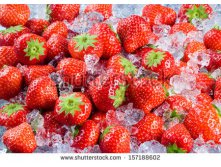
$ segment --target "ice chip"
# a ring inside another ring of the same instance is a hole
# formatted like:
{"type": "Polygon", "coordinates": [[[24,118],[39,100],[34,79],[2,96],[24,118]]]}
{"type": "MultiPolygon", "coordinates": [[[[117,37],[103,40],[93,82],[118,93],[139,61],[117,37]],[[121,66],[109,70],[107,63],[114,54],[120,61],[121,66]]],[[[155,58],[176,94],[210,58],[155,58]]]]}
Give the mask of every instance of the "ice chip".
{"type": "Polygon", "coordinates": [[[90,146],[82,150],[81,153],[101,153],[101,151],[99,145],[93,145],[95,146],[90,146]]]}
{"type": "Polygon", "coordinates": [[[153,33],[159,37],[164,37],[168,36],[169,32],[171,28],[169,25],[154,25],[152,29],[153,29],[153,33]]]}
{"type": "Polygon", "coordinates": [[[169,110],[170,106],[167,102],[164,102],[164,103],[154,110],[154,114],[156,114],[158,116],[163,116],[164,112],[168,110],[169,110]]]}
{"type": "Polygon", "coordinates": [[[34,110],[31,111],[33,112],[28,113],[26,117],[27,117],[27,120],[30,125],[31,123],[32,128],[36,131],[39,129],[43,129],[44,123],[44,117],[41,115],[39,110],[34,109],[34,110]]]}
{"type": "Polygon", "coordinates": [[[9,102],[3,99],[0,99],[0,108],[7,104],[9,104],[9,102]]]}
{"type": "Polygon", "coordinates": [[[113,12],[113,16],[120,18],[125,18],[130,16],[131,15],[141,15],[142,8],[146,5],[140,4],[113,4],[113,9],[112,7],[113,12]]]}
{"type": "Polygon", "coordinates": [[[85,54],[84,59],[86,65],[86,69],[89,74],[94,74],[94,73],[96,69],[95,67],[96,65],[99,61],[99,57],[98,57],[95,55],[86,55],[85,54]]]}
{"type": "Polygon", "coordinates": [[[166,153],[166,147],[159,143],[158,141],[152,140],[153,141],[148,141],[143,143],[139,146],[138,153],[166,153]]]}
{"type": "Polygon", "coordinates": [[[30,18],[34,18],[45,19],[47,20],[49,18],[47,14],[47,5],[45,4],[29,4],[30,12],[31,14],[30,18]]]}
{"type": "Polygon", "coordinates": [[[199,65],[200,65],[201,68],[209,65],[210,59],[210,55],[206,53],[203,51],[199,52],[201,51],[197,52],[195,52],[190,56],[188,57],[190,57],[190,61],[197,63],[199,65]]]}
{"type": "Polygon", "coordinates": [[[211,74],[212,77],[217,80],[221,75],[221,68],[217,68],[219,69],[214,70],[211,74]]]}
{"type": "Polygon", "coordinates": [[[68,144],[56,143],[56,146],[53,147],[53,153],[73,153],[73,148],[69,145],[68,144]]]}
{"type": "Polygon", "coordinates": [[[51,138],[51,143],[53,147],[55,147],[61,144],[62,144],[63,140],[62,141],[62,136],[58,134],[54,133],[52,133],[51,136],[50,140],[51,138]]]}
{"type": "Polygon", "coordinates": [[[69,94],[73,92],[73,87],[74,89],[73,85],[70,84],[66,82],[60,82],[58,86],[59,88],[59,94],[62,95],[69,94]]]}

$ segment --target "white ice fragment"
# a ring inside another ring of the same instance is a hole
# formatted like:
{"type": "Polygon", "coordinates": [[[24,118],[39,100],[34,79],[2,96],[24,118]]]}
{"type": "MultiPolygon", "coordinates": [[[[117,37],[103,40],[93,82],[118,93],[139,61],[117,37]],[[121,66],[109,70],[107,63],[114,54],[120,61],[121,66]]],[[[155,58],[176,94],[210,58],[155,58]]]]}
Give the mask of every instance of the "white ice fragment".
{"type": "Polygon", "coordinates": [[[166,102],[164,102],[164,103],[154,110],[154,114],[156,114],[158,116],[163,116],[164,112],[168,111],[170,107],[170,105],[166,102]]]}
{"type": "Polygon", "coordinates": [[[31,111],[33,112],[28,113],[26,117],[27,117],[27,120],[28,122],[35,131],[37,131],[39,129],[43,129],[44,123],[44,117],[41,115],[39,110],[34,109],[34,110],[31,111]]]}
{"type": "Polygon", "coordinates": [[[169,32],[171,28],[169,25],[155,25],[151,28],[153,29],[153,33],[159,37],[164,37],[168,36],[169,32]]]}
{"type": "Polygon", "coordinates": [[[45,19],[47,20],[48,19],[47,10],[47,5],[45,4],[29,4],[30,11],[31,15],[30,18],[34,18],[45,19]]]}
{"type": "Polygon", "coordinates": [[[84,59],[86,65],[86,69],[89,74],[94,74],[96,70],[95,66],[96,66],[99,61],[99,57],[98,57],[95,55],[86,55],[85,54],[84,59]]]}
{"type": "Polygon", "coordinates": [[[148,141],[143,143],[139,146],[138,153],[166,153],[166,147],[159,143],[158,141],[152,140],[153,141],[148,141]]]}
{"type": "Polygon", "coordinates": [[[211,74],[212,77],[217,80],[221,75],[221,68],[217,68],[219,69],[214,70],[211,74]]]}

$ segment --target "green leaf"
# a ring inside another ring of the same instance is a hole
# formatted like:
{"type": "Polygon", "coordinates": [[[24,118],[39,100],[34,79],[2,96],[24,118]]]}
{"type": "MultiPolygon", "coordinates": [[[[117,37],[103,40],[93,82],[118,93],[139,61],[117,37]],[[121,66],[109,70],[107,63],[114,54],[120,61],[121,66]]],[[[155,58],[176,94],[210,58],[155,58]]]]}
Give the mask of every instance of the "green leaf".
{"type": "Polygon", "coordinates": [[[160,63],[161,65],[161,61],[164,59],[165,55],[165,52],[157,51],[151,51],[151,53],[150,51],[146,57],[146,64],[149,68],[152,67],[157,67],[160,63]]]}
{"type": "Polygon", "coordinates": [[[200,5],[198,8],[195,4],[192,9],[188,9],[186,13],[186,14],[188,18],[189,22],[193,22],[191,21],[195,18],[200,19],[204,20],[202,19],[207,19],[208,17],[208,13],[206,11],[205,7],[201,5],[200,5]]]}
{"type": "Polygon", "coordinates": [[[137,69],[133,64],[132,62],[131,62],[127,59],[121,56],[120,61],[121,65],[123,66],[125,75],[131,74],[133,76],[137,73],[137,69]]]}
{"type": "Polygon", "coordinates": [[[16,25],[18,26],[12,26],[4,30],[1,30],[0,33],[4,34],[2,35],[17,33],[23,30],[25,28],[21,25],[16,25]]]}
{"type": "Polygon", "coordinates": [[[82,34],[75,37],[73,37],[73,39],[76,43],[75,49],[77,49],[79,51],[86,50],[89,46],[94,47],[95,47],[95,43],[97,42],[97,35],[92,35],[85,33],[86,34],[82,34]]]}
{"type": "Polygon", "coordinates": [[[180,148],[174,143],[173,145],[169,145],[167,148],[167,153],[186,153],[187,151],[180,148]]]}
{"type": "Polygon", "coordinates": [[[118,107],[126,100],[125,95],[127,87],[128,86],[123,85],[119,85],[119,87],[115,92],[115,96],[109,96],[110,99],[114,100],[113,106],[116,108],[118,107]]]}
{"type": "Polygon", "coordinates": [[[108,134],[113,126],[110,126],[106,127],[106,128],[100,136],[100,140],[101,140],[106,136],[104,135],[108,134]]]}
{"type": "Polygon", "coordinates": [[[6,113],[9,117],[10,116],[20,110],[23,110],[24,109],[23,105],[16,103],[10,103],[12,104],[7,104],[2,111],[1,109],[0,112],[6,113]]]}
{"type": "Polygon", "coordinates": [[[221,109],[214,104],[211,105],[216,109],[216,110],[219,116],[220,118],[221,116],[221,109]]]}

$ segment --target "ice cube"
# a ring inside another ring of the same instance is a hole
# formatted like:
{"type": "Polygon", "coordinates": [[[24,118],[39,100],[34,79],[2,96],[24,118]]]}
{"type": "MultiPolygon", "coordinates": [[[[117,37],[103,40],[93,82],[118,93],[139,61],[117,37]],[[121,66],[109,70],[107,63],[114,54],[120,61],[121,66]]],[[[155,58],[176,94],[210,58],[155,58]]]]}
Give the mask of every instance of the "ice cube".
{"type": "Polygon", "coordinates": [[[27,114],[27,120],[30,125],[31,123],[32,128],[36,131],[39,129],[43,129],[44,123],[44,117],[41,115],[39,110],[33,109],[35,110],[31,110],[33,111],[27,114]]]}
{"type": "Polygon", "coordinates": [[[113,4],[113,16],[120,18],[125,18],[135,14],[136,15],[141,15],[142,9],[145,6],[142,4],[113,4]]]}
{"type": "Polygon", "coordinates": [[[101,151],[99,145],[93,145],[95,146],[90,146],[82,150],[81,153],[101,153],[101,151]]]}
{"type": "Polygon", "coordinates": [[[221,75],[221,68],[217,68],[219,69],[214,70],[211,74],[212,77],[217,80],[221,75]]]}
{"type": "Polygon", "coordinates": [[[29,4],[30,12],[31,14],[30,18],[34,18],[45,19],[47,20],[49,18],[47,14],[47,5],[45,4],[29,4]]]}
{"type": "Polygon", "coordinates": [[[0,155],[2,153],[6,153],[7,152],[7,148],[6,147],[3,143],[2,141],[2,137],[4,134],[6,130],[7,129],[3,126],[0,126],[0,155]]]}
{"type": "Polygon", "coordinates": [[[35,153],[52,153],[55,151],[53,149],[55,148],[48,146],[39,146],[39,148],[38,146],[34,152],[35,153]]]}
{"type": "Polygon", "coordinates": [[[67,144],[57,143],[56,146],[53,147],[53,153],[73,153],[74,150],[73,149],[70,145],[67,144]]]}
{"type": "Polygon", "coordinates": [[[74,89],[73,85],[70,84],[66,82],[60,82],[58,86],[59,90],[59,94],[62,95],[69,94],[73,92],[73,87],[74,89]]]}
{"type": "Polygon", "coordinates": [[[158,116],[163,116],[164,112],[168,111],[170,107],[170,105],[166,102],[164,102],[164,103],[154,110],[154,114],[156,114],[158,116]]]}
{"type": "Polygon", "coordinates": [[[0,108],[9,103],[9,102],[3,99],[0,99],[0,108]]]}
{"type": "Polygon", "coordinates": [[[206,53],[203,51],[198,51],[200,52],[195,52],[191,55],[188,57],[190,57],[190,61],[197,63],[199,65],[200,65],[201,68],[204,67],[208,66],[210,61],[210,55],[206,53]]]}
{"type": "Polygon", "coordinates": [[[58,134],[54,133],[52,133],[50,138],[52,146],[55,147],[61,144],[62,144],[63,140],[62,141],[62,136],[58,134]]]}
{"type": "Polygon", "coordinates": [[[141,65],[141,57],[140,57],[135,54],[129,54],[126,56],[130,61],[131,62],[137,67],[140,67],[141,65]]]}
{"type": "Polygon", "coordinates": [[[187,34],[187,38],[185,42],[185,46],[186,45],[190,42],[194,41],[203,42],[204,33],[203,35],[202,31],[192,31],[187,34]]]}
{"type": "Polygon", "coordinates": [[[8,100],[12,103],[17,103],[25,105],[26,101],[25,101],[27,90],[23,90],[25,91],[22,91],[16,96],[8,100]]]}
{"type": "Polygon", "coordinates": [[[158,141],[152,140],[153,141],[148,141],[143,143],[139,146],[138,153],[166,153],[166,147],[159,143],[158,141]]]}
{"type": "Polygon", "coordinates": [[[46,133],[45,129],[38,129],[35,136],[36,142],[38,147],[39,146],[41,147],[45,146],[49,146],[50,144],[50,134],[46,133]]]}
{"type": "Polygon", "coordinates": [[[204,23],[202,19],[198,18],[193,18],[192,20],[192,24],[200,31],[202,31],[204,28],[204,23]]]}
{"type": "Polygon", "coordinates": [[[159,37],[164,37],[168,36],[169,32],[171,28],[169,25],[154,25],[152,29],[153,29],[153,33],[155,34],[159,37]]]}
{"type": "Polygon", "coordinates": [[[86,69],[89,74],[94,74],[96,69],[95,68],[96,65],[99,61],[99,57],[98,57],[95,55],[86,55],[85,54],[84,59],[86,65],[86,69]]]}
{"type": "Polygon", "coordinates": [[[129,152],[133,153],[137,153],[138,151],[140,142],[138,141],[136,137],[131,136],[130,146],[130,150],[132,150],[129,152]]]}
{"type": "Polygon", "coordinates": [[[5,153],[7,152],[7,148],[0,140],[0,154],[5,153]]]}
{"type": "Polygon", "coordinates": [[[117,32],[118,21],[119,23],[120,19],[121,18],[119,18],[112,16],[106,20],[105,19],[105,23],[109,24],[107,25],[111,25],[111,26],[115,33],[116,32],[117,32]]]}

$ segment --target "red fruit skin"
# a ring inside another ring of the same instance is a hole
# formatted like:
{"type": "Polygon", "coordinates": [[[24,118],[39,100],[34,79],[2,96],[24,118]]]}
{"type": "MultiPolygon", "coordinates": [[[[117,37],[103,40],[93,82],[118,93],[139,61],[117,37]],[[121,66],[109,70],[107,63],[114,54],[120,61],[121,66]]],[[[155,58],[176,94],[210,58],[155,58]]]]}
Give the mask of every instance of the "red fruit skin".
{"type": "Polygon", "coordinates": [[[4,99],[7,100],[15,96],[20,92],[22,84],[22,75],[18,68],[9,66],[7,66],[0,69],[0,99],[4,99]]]}
{"type": "MultiPolygon", "coordinates": [[[[61,106],[60,105],[61,101],[59,97],[57,100],[54,108],[54,112],[55,118],[59,123],[70,126],[74,125],[78,125],[84,123],[89,117],[91,113],[92,107],[92,105],[90,101],[84,94],[79,92],[75,92],[76,97],[78,97],[82,98],[82,102],[84,102],[84,105],[80,105],[80,107],[81,111],[76,111],[73,115],[69,113],[70,114],[65,115],[65,112],[60,113],[61,106]]],[[[68,95],[66,95],[61,96],[64,97],[68,95]]]]}
{"type": "Polygon", "coordinates": [[[164,101],[166,102],[170,105],[170,109],[175,110],[181,111],[185,111],[188,112],[192,106],[192,103],[189,101],[184,97],[180,95],[173,95],[175,96],[170,96],[164,101]]]}
{"type": "Polygon", "coordinates": [[[100,148],[103,153],[130,153],[130,135],[128,130],[121,126],[113,126],[109,131],[109,132],[102,137],[101,135],[99,146],[100,144],[100,148]]]}
{"type": "Polygon", "coordinates": [[[79,15],[80,5],[78,4],[51,4],[50,6],[49,4],[50,16],[50,22],[61,21],[67,20],[68,21],[73,21],[75,17],[77,17],[79,15]]]}
{"type": "Polygon", "coordinates": [[[172,145],[175,144],[184,151],[189,152],[192,150],[193,146],[193,140],[189,132],[183,124],[176,124],[176,125],[167,130],[163,133],[161,143],[166,146],[172,145]]]}
{"type": "Polygon", "coordinates": [[[44,30],[44,31],[42,35],[47,41],[51,36],[53,34],[58,34],[66,38],[68,34],[68,29],[66,25],[64,25],[66,24],[60,21],[56,21],[52,23],[44,30]]]}
{"type": "Polygon", "coordinates": [[[20,124],[20,125],[6,131],[3,136],[3,142],[9,150],[10,149],[12,152],[17,153],[31,153],[35,150],[37,146],[34,134],[31,127],[27,122],[20,124]]]}
{"type": "Polygon", "coordinates": [[[158,4],[150,4],[145,6],[142,11],[142,16],[145,17],[148,22],[150,22],[151,28],[154,25],[164,24],[168,25],[172,25],[171,26],[175,23],[176,19],[176,12],[172,9],[168,7],[163,6],[158,4]]]}
{"type": "Polygon", "coordinates": [[[24,34],[18,38],[15,42],[14,47],[15,52],[18,58],[19,62],[25,65],[32,65],[39,64],[43,63],[46,57],[48,51],[47,48],[46,42],[44,38],[35,34],[27,33],[28,34],[24,34]],[[41,55],[39,55],[39,60],[35,58],[32,60],[31,61],[29,56],[26,56],[26,52],[24,51],[27,47],[27,42],[31,40],[37,40],[41,43],[43,43],[44,53],[41,55]]]}
{"type": "Polygon", "coordinates": [[[133,126],[136,127],[138,130],[138,132],[134,135],[137,139],[139,142],[143,143],[147,141],[154,140],[160,141],[163,133],[164,132],[163,127],[163,123],[164,125],[163,119],[161,117],[157,116],[154,114],[150,113],[150,114],[145,115],[143,119],[141,120],[135,125],[133,126]]]}
{"type": "Polygon", "coordinates": [[[219,77],[216,82],[214,92],[214,99],[221,100],[221,77],[219,77]]]}
{"type": "Polygon", "coordinates": [[[49,109],[53,109],[53,108],[58,97],[57,89],[55,84],[49,77],[43,76],[44,77],[40,77],[31,82],[28,88],[26,98],[26,104],[29,109],[41,109],[45,110],[49,109]]]}
{"type": "Polygon", "coordinates": [[[109,58],[121,52],[121,43],[119,39],[117,38],[117,34],[112,30],[111,29],[109,25],[105,23],[97,23],[99,24],[95,24],[89,31],[90,33],[98,35],[101,39],[103,44],[104,49],[103,50],[102,58],[108,59],[109,58]]]}
{"type": "Polygon", "coordinates": [[[29,20],[28,20],[26,24],[24,25],[27,27],[32,31],[30,32],[38,35],[42,35],[43,31],[48,27],[50,23],[46,20],[42,19],[33,18],[29,20]]]}
{"type": "Polygon", "coordinates": [[[87,5],[84,11],[85,13],[92,12],[96,12],[100,13],[104,16],[104,20],[105,20],[112,16],[112,4],[91,4],[87,5]]]}
{"type": "Polygon", "coordinates": [[[80,127],[79,132],[75,138],[74,136],[72,147],[78,148],[79,149],[83,149],[90,146],[94,146],[97,142],[100,134],[99,126],[95,122],[91,120],[88,120],[80,127]]]}
{"type": "Polygon", "coordinates": [[[104,126],[106,128],[107,127],[106,120],[106,113],[105,113],[101,111],[96,111],[98,112],[93,113],[90,119],[92,120],[99,125],[99,127],[101,130],[104,126]]]}
{"type": "Polygon", "coordinates": [[[203,93],[211,94],[213,91],[215,84],[215,80],[207,74],[205,73],[198,73],[196,77],[196,85],[197,89],[201,90],[202,94],[203,93]]]}
{"type": "Polygon", "coordinates": [[[212,97],[205,93],[201,93],[196,97],[197,103],[198,103],[202,105],[208,106],[209,104],[210,106],[213,100],[212,97]]]}
{"type": "Polygon", "coordinates": [[[217,53],[216,51],[208,50],[208,54],[210,55],[210,59],[209,64],[206,68],[211,72],[215,70],[220,67],[221,67],[221,53],[217,53]]]}
{"type": "Polygon", "coordinates": [[[0,32],[0,46],[13,46],[14,44],[14,42],[17,38],[26,33],[30,33],[30,29],[26,28],[28,27],[22,26],[23,29],[22,30],[15,33],[10,33],[2,34],[4,33],[0,32]]]}
{"type": "Polygon", "coordinates": [[[181,22],[182,23],[177,23],[173,25],[170,31],[170,34],[173,34],[177,32],[184,32],[182,33],[187,34],[192,31],[197,31],[196,27],[194,27],[191,23],[181,22]]]}
{"type": "Polygon", "coordinates": [[[30,15],[30,11],[28,5],[24,4],[4,4],[0,5],[0,24],[5,27],[7,27],[19,25],[24,25],[28,20],[30,15]]]}
{"type": "Polygon", "coordinates": [[[25,82],[26,85],[30,85],[31,82],[40,77],[45,76],[50,76],[48,75],[55,71],[55,68],[53,66],[49,65],[30,65],[32,66],[28,66],[24,71],[24,75],[23,73],[25,82]]]}
{"type": "Polygon", "coordinates": [[[0,67],[1,69],[4,65],[15,66],[17,64],[18,60],[16,55],[14,51],[14,48],[11,46],[1,46],[0,49],[0,67]]]}
{"type": "Polygon", "coordinates": [[[206,48],[211,49],[216,51],[220,51],[221,49],[221,44],[220,40],[221,36],[221,30],[219,29],[214,28],[210,30],[204,35],[204,43],[206,47],[206,48]]]}

